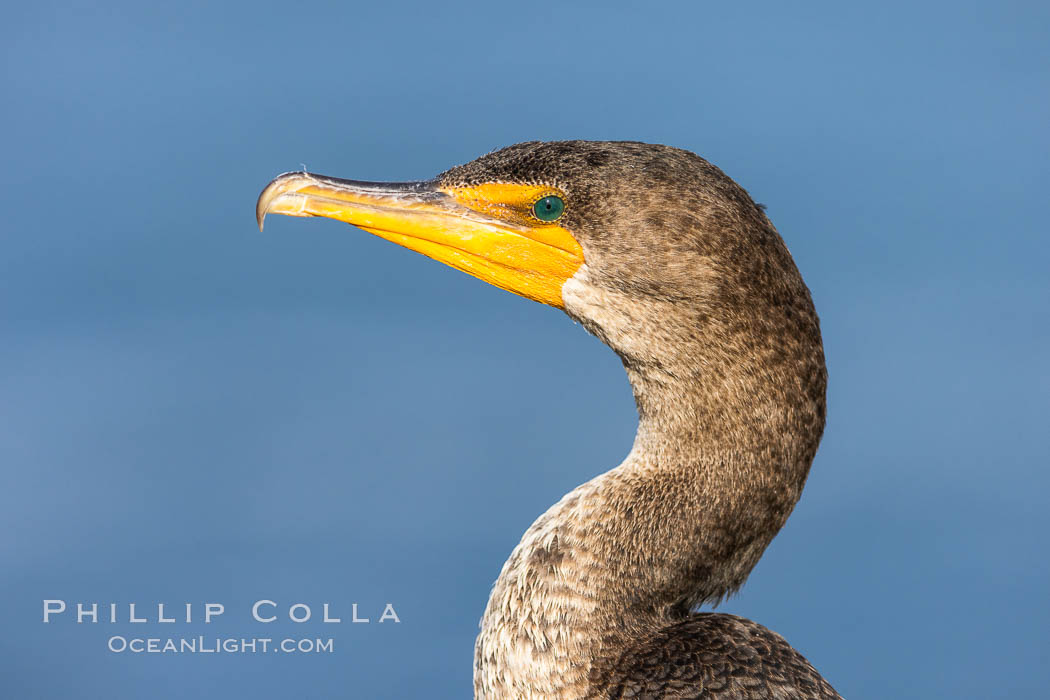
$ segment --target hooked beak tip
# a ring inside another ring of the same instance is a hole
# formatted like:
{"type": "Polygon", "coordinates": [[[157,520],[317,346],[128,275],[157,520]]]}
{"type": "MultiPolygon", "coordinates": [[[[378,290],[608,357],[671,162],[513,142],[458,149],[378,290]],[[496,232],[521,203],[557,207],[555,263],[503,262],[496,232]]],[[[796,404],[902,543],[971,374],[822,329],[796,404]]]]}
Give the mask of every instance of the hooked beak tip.
{"type": "Polygon", "coordinates": [[[307,174],[303,172],[287,172],[273,179],[261,192],[257,201],[256,212],[256,220],[261,232],[264,227],[264,221],[273,203],[282,193],[288,189],[287,183],[296,178],[301,178],[307,174]]]}

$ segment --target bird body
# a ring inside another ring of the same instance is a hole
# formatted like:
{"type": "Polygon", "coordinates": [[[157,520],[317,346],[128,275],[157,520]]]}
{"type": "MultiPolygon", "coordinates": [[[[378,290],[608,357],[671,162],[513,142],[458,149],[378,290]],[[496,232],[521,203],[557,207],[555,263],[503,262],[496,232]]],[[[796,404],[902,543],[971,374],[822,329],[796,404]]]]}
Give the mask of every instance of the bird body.
{"type": "Polygon", "coordinates": [[[741,617],[691,612],[738,590],[800,497],[824,427],[826,374],[818,320],[807,288],[778,232],[745,191],[711,164],[688,151],[636,142],[520,143],[457,167],[426,183],[382,186],[297,173],[276,178],[259,199],[259,223],[267,212],[336,218],[359,226],[528,298],[562,308],[621,356],[640,415],[634,448],[620,465],[571,491],[530,527],[507,561],[492,590],[475,648],[474,693],[479,700],[511,698],[838,698],[831,686],[779,636],[741,617]]]}

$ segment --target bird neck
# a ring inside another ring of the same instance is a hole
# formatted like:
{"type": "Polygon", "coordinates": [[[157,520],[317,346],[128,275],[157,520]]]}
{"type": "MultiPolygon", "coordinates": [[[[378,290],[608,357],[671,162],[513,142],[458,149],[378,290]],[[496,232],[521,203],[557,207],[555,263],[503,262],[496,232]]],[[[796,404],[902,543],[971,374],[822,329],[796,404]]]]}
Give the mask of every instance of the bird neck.
{"type": "Polygon", "coordinates": [[[600,318],[588,327],[620,354],[633,387],[640,424],[632,451],[622,464],[573,490],[547,511],[528,530],[504,566],[487,604],[475,650],[475,694],[477,698],[580,698],[631,642],[684,617],[701,602],[716,602],[741,585],[798,500],[823,429],[825,373],[816,318],[807,293],[794,311],[766,310],[762,318],[773,319],[768,331],[758,336],[748,324],[739,325],[746,337],[698,318],[673,326],[645,327],[646,318],[669,318],[670,311],[629,317],[634,311],[626,305],[621,319],[610,314],[617,301],[592,295],[572,298],[582,320],[600,318]],[[704,338],[719,338],[717,346],[703,343],[704,338]],[[649,341],[631,345],[640,336],[649,341]]]}
{"type": "Polygon", "coordinates": [[[616,659],[630,642],[680,619],[703,601],[715,601],[740,586],[797,501],[803,479],[778,478],[799,470],[791,462],[801,459],[808,468],[806,455],[788,456],[715,432],[739,446],[730,450],[705,437],[721,419],[728,418],[724,410],[700,403],[693,405],[664,380],[654,384],[630,370],[642,415],[634,447],[622,464],[573,490],[547,511],[528,530],[503,567],[485,611],[475,651],[475,693],[477,698],[584,698],[604,660],[616,659]],[[656,405],[667,405],[672,393],[680,397],[671,415],[656,405]],[[786,462],[770,475],[765,459],[786,462]]]}

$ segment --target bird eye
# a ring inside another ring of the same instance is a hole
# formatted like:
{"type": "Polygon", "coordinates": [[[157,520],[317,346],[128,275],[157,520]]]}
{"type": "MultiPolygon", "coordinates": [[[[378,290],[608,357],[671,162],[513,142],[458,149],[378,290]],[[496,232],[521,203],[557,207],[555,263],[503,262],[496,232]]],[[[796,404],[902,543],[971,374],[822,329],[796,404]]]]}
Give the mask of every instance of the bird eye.
{"type": "Polygon", "coordinates": [[[547,222],[552,222],[556,220],[563,214],[565,207],[564,201],[559,197],[551,195],[543,198],[537,201],[533,207],[533,211],[536,217],[542,221],[547,222]]]}

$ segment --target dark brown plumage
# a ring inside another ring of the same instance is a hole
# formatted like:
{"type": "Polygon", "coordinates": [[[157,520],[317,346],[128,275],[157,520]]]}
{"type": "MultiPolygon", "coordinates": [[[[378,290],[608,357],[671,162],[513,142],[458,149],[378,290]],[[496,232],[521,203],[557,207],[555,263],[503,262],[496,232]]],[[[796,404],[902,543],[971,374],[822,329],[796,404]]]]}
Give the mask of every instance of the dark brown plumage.
{"type": "MultiPolygon", "coordinates": [[[[752,622],[725,615],[688,615],[694,605],[717,601],[740,586],[797,501],[824,428],[826,378],[818,321],[807,289],[777,231],[746,192],[709,162],[680,149],[639,143],[519,143],[438,176],[444,185],[519,182],[557,186],[567,195],[564,225],[583,246],[586,270],[564,286],[565,310],[620,354],[634,389],[641,421],[631,470],[605,477],[605,487],[569,495],[566,500],[585,499],[601,516],[583,520],[557,511],[556,537],[527,554],[520,545],[504,571],[519,587],[524,579],[550,601],[582,593],[595,602],[585,622],[575,625],[557,617],[549,628],[532,616],[544,636],[556,635],[558,623],[599,640],[587,646],[586,697],[835,698],[834,690],[782,638],[752,622]]],[[[484,680],[487,658],[484,623],[476,663],[484,680]]],[[[497,583],[492,600],[514,594],[497,583]]],[[[491,604],[486,616],[511,624],[491,604]]],[[[556,683],[546,693],[562,692],[556,683]]]]}
{"type": "Polygon", "coordinates": [[[695,615],[684,621],[662,629],[632,646],[618,659],[614,668],[596,683],[603,688],[603,697],[613,700],[624,698],[677,698],[682,699],[719,698],[737,698],[749,700],[775,700],[781,698],[811,698],[833,700],[840,697],[812,666],[779,635],[752,621],[732,615],[707,613],[695,615]]]}
{"type": "Polygon", "coordinates": [[[493,586],[475,649],[474,687],[477,699],[667,698],[825,700],[839,696],[784,639],[755,623],[737,617],[691,612],[739,589],[800,496],[824,428],[826,374],[818,319],[809,292],[778,232],[746,192],[712,164],[685,150],[639,143],[571,141],[514,145],[445,172],[432,182],[383,185],[292,172],[276,179],[263,191],[256,209],[260,224],[270,210],[295,216],[330,216],[356,225],[529,298],[562,308],[621,356],[640,412],[635,446],[622,464],[571,491],[529,527],[493,586]],[[564,201],[564,214],[544,220],[534,207],[553,196],[564,201]]]}

